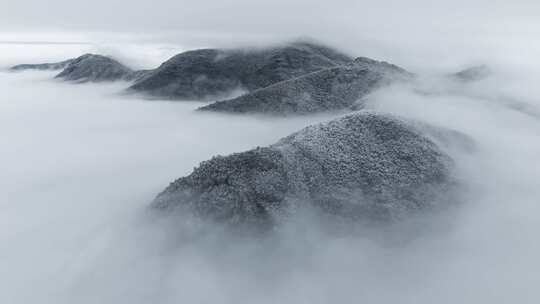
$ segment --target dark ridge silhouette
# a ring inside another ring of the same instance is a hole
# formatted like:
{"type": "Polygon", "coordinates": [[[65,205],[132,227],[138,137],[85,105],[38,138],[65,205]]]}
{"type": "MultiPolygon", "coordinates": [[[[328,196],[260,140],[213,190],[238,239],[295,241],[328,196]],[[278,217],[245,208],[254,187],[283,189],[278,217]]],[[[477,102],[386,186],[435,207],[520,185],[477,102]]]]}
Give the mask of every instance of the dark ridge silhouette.
{"type": "Polygon", "coordinates": [[[22,64],[11,67],[10,70],[13,71],[35,70],[58,70],[63,69],[68,65],[75,59],[69,59],[64,61],[53,63],[31,64],[22,64]]]}
{"type": "Polygon", "coordinates": [[[228,94],[239,89],[251,91],[312,72],[326,68],[341,65],[351,61],[350,57],[330,48],[312,43],[298,42],[282,46],[262,49],[203,49],[184,52],[171,58],[143,79],[131,86],[131,90],[155,96],[174,99],[195,100],[209,99],[228,94]]]}
{"type": "Polygon", "coordinates": [[[127,80],[134,71],[115,60],[106,56],[91,54],[85,54],[75,59],[60,73],[55,78],[61,78],[68,81],[81,82],[101,82],[108,81],[127,80]]]}
{"type": "Polygon", "coordinates": [[[407,80],[413,76],[403,69],[385,62],[377,61],[366,58],[357,58],[354,62],[344,65],[325,69],[314,72],[292,79],[280,82],[233,99],[219,101],[201,108],[198,110],[240,113],[258,113],[278,115],[297,114],[304,114],[327,111],[334,111],[349,108],[364,96],[381,87],[398,80],[407,80]]]}

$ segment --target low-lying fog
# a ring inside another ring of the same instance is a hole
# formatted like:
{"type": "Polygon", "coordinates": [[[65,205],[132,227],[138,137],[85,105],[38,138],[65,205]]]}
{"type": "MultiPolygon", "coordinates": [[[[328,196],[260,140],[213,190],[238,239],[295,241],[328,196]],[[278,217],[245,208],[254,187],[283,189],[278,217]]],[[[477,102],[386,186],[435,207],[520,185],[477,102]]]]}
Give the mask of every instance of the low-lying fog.
{"type": "MultiPolygon", "coordinates": [[[[193,113],[199,103],[147,100],[120,94],[126,83],[72,85],[53,80],[51,72],[0,73],[0,299],[1,303],[348,303],[537,303],[540,296],[538,290],[540,212],[540,91],[536,85],[540,79],[535,72],[499,68],[493,77],[471,84],[453,83],[441,77],[425,76],[413,86],[397,86],[377,92],[367,99],[368,108],[461,131],[474,140],[474,149],[448,149],[456,163],[455,174],[466,186],[465,201],[457,210],[437,219],[425,219],[406,240],[389,242],[364,236],[328,236],[314,221],[299,227],[285,227],[270,239],[236,239],[216,231],[176,225],[149,216],[146,208],[155,195],[174,179],[187,174],[200,162],[217,154],[226,154],[272,143],[281,137],[315,122],[327,120],[331,116],[310,116],[282,119],[193,113]]],[[[76,55],[84,46],[3,45],[2,49],[10,52],[0,63],[4,66],[28,61],[30,55],[42,51],[40,61],[53,53],[76,55]]],[[[166,59],[169,53],[147,51],[162,56],[166,59]]]]}

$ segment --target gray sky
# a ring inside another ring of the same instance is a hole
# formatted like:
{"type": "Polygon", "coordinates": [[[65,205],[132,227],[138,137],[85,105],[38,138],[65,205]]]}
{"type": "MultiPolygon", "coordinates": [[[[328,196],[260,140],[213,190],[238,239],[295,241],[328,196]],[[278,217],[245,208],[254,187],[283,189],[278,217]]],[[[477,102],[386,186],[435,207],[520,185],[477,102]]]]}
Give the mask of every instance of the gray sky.
{"type": "Polygon", "coordinates": [[[120,39],[157,42],[171,42],[190,47],[237,45],[241,43],[253,45],[302,36],[315,38],[342,48],[359,55],[372,56],[404,63],[405,58],[413,65],[419,65],[424,61],[444,61],[447,55],[461,61],[475,61],[479,57],[513,60],[540,53],[540,45],[536,42],[540,28],[540,23],[536,20],[540,13],[540,2],[533,0],[464,0],[442,1],[420,0],[401,1],[391,0],[344,0],[322,1],[294,0],[255,1],[243,0],[188,0],[104,0],[84,1],[62,0],[0,0],[0,40],[94,41],[98,39],[120,39]]]}
{"type": "Polygon", "coordinates": [[[222,0],[218,1],[202,0],[126,0],[97,0],[89,1],[55,0],[46,1],[38,0],[2,0],[3,4],[0,13],[0,24],[4,29],[21,30],[40,30],[47,29],[113,31],[146,31],[150,32],[176,31],[233,32],[237,34],[311,34],[319,32],[335,34],[350,31],[382,31],[397,28],[415,30],[434,30],[451,27],[456,29],[470,26],[503,28],[519,26],[535,19],[539,14],[540,3],[534,0],[470,0],[437,1],[421,0],[400,1],[390,0],[344,0],[322,1],[294,0],[253,1],[245,0],[222,0]]]}

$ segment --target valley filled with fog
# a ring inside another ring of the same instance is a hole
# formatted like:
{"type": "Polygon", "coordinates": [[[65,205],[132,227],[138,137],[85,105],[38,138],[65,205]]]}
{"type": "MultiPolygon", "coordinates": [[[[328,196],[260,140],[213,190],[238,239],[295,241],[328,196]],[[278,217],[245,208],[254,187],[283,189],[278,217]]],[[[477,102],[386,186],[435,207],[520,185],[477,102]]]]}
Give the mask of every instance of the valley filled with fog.
{"type": "MultiPolygon", "coordinates": [[[[94,50],[92,45],[3,43],[0,64],[0,158],[0,303],[342,303],[346,302],[391,303],[537,303],[539,295],[538,289],[540,202],[540,70],[532,64],[526,67],[505,60],[486,62],[494,71],[489,77],[473,82],[453,81],[446,76],[464,66],[456,64],[431,68],[415,59],[398,63],[421,71],[416,81],[384,87],[365,97],[365,110],[391,114],[410,121],[450,129],[467,137],[450,138],[441,147],[453,160],[452,175],[462,186],[459,200],[451,209],[384,230],[332,234],[317,220],[303,215],[261,238],[230,234],[219,227],[208,227],[191,218],[179,219],[157,216],[148,210],[151,201],[173,180],[189,174],[201,161],[270,144],[309,125],[339,117],[344,113],[332,113],[283,117],[195,112],[202,102],[179,102],[122,94],[128,82],[74,84],[58,81],[50,71],[8,72],[5,68],[22,62],[43,62],[69,58],[94,50]]],[[[184,49],[149,45],[99,48],[141,68],[151,68],[184,49]]]]}

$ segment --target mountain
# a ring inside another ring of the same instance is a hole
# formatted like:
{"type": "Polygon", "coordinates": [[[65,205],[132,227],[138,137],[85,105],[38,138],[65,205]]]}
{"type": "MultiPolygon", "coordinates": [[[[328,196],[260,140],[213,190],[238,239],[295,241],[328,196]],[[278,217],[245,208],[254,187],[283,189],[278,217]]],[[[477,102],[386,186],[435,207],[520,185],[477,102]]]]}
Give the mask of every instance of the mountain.
{"type": "Polygon", "coordinates": [[[14,66],[9,69],[12,71],[35,70],[59,70],[64,68],[71,63],[74,59],[69,59],[64,61],[53,63],[31,64],[22,64],[14,66]]]}
{"type": "Polygon", "coordinates": [[[296,78],[280,82],[270,86],[256,90],[236,98],[221,101],[199,108],[199,110],[239,113],[260,113],[277,115],[296,114],[304,114],[327,111],[334,111],[349,108],[364,96],[379,88],[395,81],[411,79],[412,75],[403,69],[388,63],[361,57],[354,60],[354,62],[313,72],[296,78]]]}
{"type": "Polygon", "coordinates": [[[91,54],[85,54],[71,61],[60,74],[57,75],[56,78],[61,78],[68,81],[81,82],[101,82],[105,81],[128,80],[134,71],[115,60],[106,56],[91,54]]]}
{"type": "Polygon", "coordinates": [[[415,127],[390,116],[366,112],[357,112],[329,122],[308,127],[283,139],[272,145],[226,156],[218,156],[204,162],[189,175],[173,182],[156,198],[152,205],[159,210],[177,210],[194,213],[202,217],[234,225],[251,224],[263,225],[272,224],[296,209],[307,205],[330,215],[361,222],[383,222],[402,217],[419,210],[427,210],[443,202],[440,198],[447,194],[453,183],[450,174],[451,159],[441,151],[434,142],[418,132],[415,127]]]}
{"type": "Polygon", "coordinates": [[[330,48],[312,43],[298,42],[282,46],[259,49],[203,49],[184,52],[171,58],[143,79],[131,86],[130,90],[156,96],[174,99],[195,100],[209,99],[227,95],[234,91],[241,90],[251,91],[322,69],[341,65],[351,61],[350,57],[330,48]]]}
{"type": "Polygon", "coordinates": [[[451,77],[460,81],[467,82],[479,81],[488,77],[492,74],[492,71],[488,66],[484,65],[480,65],[478,66],[473,66],[458,72],[450,75],[451,77]]]}

